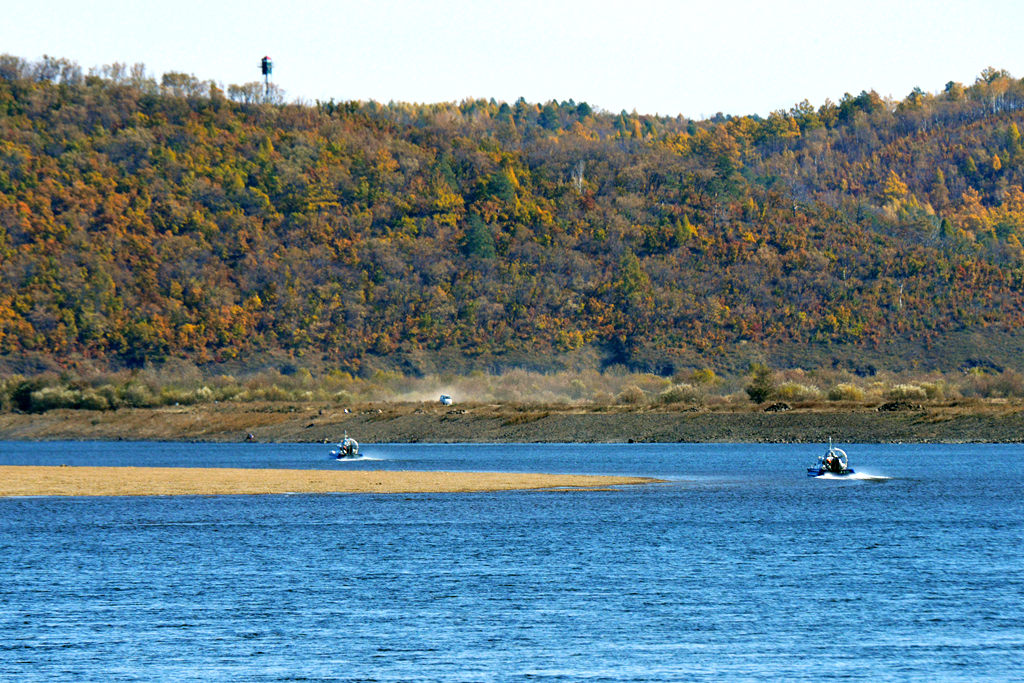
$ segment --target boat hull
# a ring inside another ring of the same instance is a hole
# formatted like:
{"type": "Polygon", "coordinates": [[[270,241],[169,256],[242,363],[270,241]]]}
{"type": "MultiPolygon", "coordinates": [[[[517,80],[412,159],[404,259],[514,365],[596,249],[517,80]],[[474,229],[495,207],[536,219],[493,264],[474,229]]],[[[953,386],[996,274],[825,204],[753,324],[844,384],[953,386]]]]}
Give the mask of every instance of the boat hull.
{"type": "Polygon", "coordinates": [[[812,477],[820,477],[825,475],[842,476],[846,476],[856,473],[851,467],[838,472],[833,471],[826,468],[808,468],[807,472],[807,476],[812,477]]]}
{"type": "Polygon", "coordinates": [[[330,455],[330,459],[341,460],[351,460],[358,459],[360,456],[357,454],[348,455],[344,454],[339,454],[333,450],[330,455]]]}

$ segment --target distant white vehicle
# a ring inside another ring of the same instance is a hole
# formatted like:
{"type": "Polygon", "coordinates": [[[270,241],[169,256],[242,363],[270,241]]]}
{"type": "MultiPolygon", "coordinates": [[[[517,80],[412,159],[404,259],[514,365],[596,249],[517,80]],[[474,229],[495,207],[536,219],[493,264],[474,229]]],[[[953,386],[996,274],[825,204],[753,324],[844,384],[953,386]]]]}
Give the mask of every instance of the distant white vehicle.
{"type": "Polygon", "coordinates": [[[450,406],[453,402],[452,397],[449,395],[442,394],[440,397],[440,403],[445,406],[450,406]]]}

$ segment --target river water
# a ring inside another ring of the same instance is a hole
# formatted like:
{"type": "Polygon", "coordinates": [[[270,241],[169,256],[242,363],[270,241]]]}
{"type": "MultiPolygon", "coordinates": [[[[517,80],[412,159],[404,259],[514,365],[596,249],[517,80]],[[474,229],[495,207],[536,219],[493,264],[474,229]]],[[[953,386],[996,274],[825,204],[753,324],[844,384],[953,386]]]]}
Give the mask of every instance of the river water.
{"type": "Polygon", "coordinates": [[[805,477],[805,469],[824,447],[801,445],[364,445],[364,460],[330,462],[326,446],[301,444],[0,443],[0,464],[66,464],[567,472],[655,476],[669,483],[594,492],[512,492],[475,494],[204,496],[119,498],[5,498],[0,508],[0,680],[404,681],[605,680],[1024,680],[1024,447],[1016,445],[843,445],[861,478],[828,480],[805,477]]]}

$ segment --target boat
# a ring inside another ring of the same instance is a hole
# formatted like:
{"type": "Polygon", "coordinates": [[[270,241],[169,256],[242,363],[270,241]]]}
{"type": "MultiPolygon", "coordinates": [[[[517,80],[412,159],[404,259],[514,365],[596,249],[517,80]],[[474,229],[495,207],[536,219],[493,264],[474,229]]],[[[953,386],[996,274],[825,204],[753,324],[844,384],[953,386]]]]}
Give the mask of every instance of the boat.
{"type": "Polygon", "coordinates": [[[339,442],[335,448],[330,451],[330,457],[338,460],[359,458],[359,445],[356,440],[348,436],[347,432],[345,432],[343,440],[339,442]]]}
{"type": "Polygon", "coordinates": [[[843,476],[854,474],[854,470],[849,467],[847,453],[843,450],[833,446],[830,437],[828,450],[823,454],[818,456],[816,463],[807,469],[807,475],[813,477],[818,477],[826,475],[839,476],[843,476]]]}

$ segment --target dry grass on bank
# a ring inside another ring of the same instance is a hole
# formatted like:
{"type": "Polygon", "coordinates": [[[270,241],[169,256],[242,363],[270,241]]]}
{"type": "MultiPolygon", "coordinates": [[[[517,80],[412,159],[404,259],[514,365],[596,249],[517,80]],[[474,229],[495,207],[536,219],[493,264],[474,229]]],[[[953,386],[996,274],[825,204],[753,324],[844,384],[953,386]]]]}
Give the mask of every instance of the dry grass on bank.
{"type": "MultiPolygon", "coordinates": [[[[0,377],[0,409],[39,413],[57,409],[104,410],[184,406],[200,404],[316,404],[355,408],[371,403],[404,404],[435,404],[441,394],[452,395],[457,405],[552,406],[559,410],[574,408],[593,410],[618,406],[641,408],[647,407],[727,409],[732,406],[752,407],[747,392],[751,376],[719,376],[710,368],[682,371],[668,377],[616,368],[547,373],[513,370],[498,374],[475,372],[465,375],[435,375],[416,377],[381,371],[364,378],[333,370],[315,374],[306,368],[291,366],[254,372],[242,377],[206,374],[185,361],[175,360],[156,368],[120,372],[0,377]]],[[[788,369],[771,371],[771,400],[805,404],[822,403],[868,404],[891,400],[938,402],[979,399],[1024,399],[1024,376],[1012,370],[913,374],[880,373],[862,378],[845,371],[788,369]]]]}

